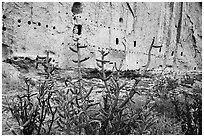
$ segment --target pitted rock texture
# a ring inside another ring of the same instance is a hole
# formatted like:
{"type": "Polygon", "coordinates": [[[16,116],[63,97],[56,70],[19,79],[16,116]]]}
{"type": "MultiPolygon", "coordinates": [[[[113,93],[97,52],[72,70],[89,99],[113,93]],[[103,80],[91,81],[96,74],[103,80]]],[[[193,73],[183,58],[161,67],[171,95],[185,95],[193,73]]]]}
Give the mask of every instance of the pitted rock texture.
{"type": "Polygon", "coordinates": [[[3,13],[2,17],[3,28],[2,43],[9,46],[3,46],[3,59],[13,56],[42,56],[46,55],[45,50],[50,50],[55,53],[53,57],[62,69],[77,66],[71,61],[77,58],[76,54],[71,51],[69,47],[73,45],[73,32],[74,22],[73,18],[75,17],[81,26],[80,43],[89,47],[82,50],[82,57],[90,57],[90,59],[83,63],[84,67],[92,68],[96,68],[96,58],[100,58],[98,50],[107,50],[111,52],[106,59],[112,61],[105,67],[112,70],[113,62],[122,63],[122,69],[138,69],[145,65],[147,61],[147,54],[153,37],[156,37],[155,45],[162,45],[162,48],[153,48],[152,53],[151,62],[149,68],[155,68],[169,66],[184,70],[202,70],[202,3],[189,3],[185,2],[181,3],[173,2],[168,3],[120,2],[91,2],[78,3],[46,2],[48,3],[26,2],[21,3],[13,2],[7,2],[2,5],[3,13]]]}

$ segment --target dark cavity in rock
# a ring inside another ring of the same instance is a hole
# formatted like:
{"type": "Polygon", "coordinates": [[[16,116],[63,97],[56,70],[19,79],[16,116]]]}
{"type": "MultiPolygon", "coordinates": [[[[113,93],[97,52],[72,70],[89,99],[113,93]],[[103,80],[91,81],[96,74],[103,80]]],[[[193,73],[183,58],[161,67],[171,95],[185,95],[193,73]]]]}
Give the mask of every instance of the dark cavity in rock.
{"type": "Polygon", "coordinates": [[[83,10],[82,5],[80,2],[74,2],[73,6],[72,7],[71,11],[74,15],[79,14],[81,14],[83,10]]]}

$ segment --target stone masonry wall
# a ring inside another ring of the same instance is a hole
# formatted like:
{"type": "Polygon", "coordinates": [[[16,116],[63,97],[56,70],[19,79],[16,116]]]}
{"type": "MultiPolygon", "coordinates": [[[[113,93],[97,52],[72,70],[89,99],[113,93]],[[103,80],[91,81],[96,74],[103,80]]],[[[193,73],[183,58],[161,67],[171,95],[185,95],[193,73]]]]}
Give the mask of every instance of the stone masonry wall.
{"type": "Polygon", "coordinates": [[[159,49],[154,48],[152,51],[152,59],[150,64],[150,68],[169,66],[183,70],[202,70],[202,3],[176,3],[178,2],[163,3],[125,2],[115,3],[117,2],[75,3],[76,11],[72,11],[74,3],[63,3],[59,2],[45,3],[19,3],[10,2],[2,4],[3,12],[2,53],[3,59],[14,56],[27,56],[35,58],[37,55],[44,56],[46,50],[50,50],[54,52],[53,59],[60,67],[65,68],[73,67],[76,65],[71,61],[77,56],[68,48],[73,45],[73,41],[74,13],[78,22],[82,27],[80,38],[80,44],[89,46],[81,52],[83,57],[89,57],[91,58],[83,63],[84,67],[96,68],[96,58],[100,58],[98,50],[104,50],[111,51],[107,58],[110,62],[107,66],[108,70],[113,67],[113,62],[123,63],[122,69],[138,69],[145,65],[147,61],[147,54],[153,38],[156,37],[155,45],[163,45],[159,49]]]}

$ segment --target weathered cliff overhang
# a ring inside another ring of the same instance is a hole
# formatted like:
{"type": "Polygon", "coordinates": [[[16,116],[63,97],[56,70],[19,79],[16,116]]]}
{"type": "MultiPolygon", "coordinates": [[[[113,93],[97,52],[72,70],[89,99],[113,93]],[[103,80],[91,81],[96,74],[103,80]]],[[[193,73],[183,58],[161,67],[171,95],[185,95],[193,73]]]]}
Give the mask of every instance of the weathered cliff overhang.
{"type": "Polygon", "coordinates": [[[78,2],[72,3],[63,3],[59,2],[45,3],[29,3],[7,2],[2,4],[3,12],[2,46],[3,52],[3,59],[15,56],[26,56],[34,58],[38,56],[46,56],[45,51],[49,50],[53,52],[53,58],[58,65],[63,68],[76,67],[72,60],[77,57],[70,49],[74,42],[74,37],[73,33],[74,29],[78,29],[78,36],[80,44],[87,46],[82,53],[82,57],[90,59],[84,62],[83,67],[96,68],[96,59],[100,58],[98,50],[103,50],[111,52],[107,57],[110,62],[106,67],[111,70],[115,61],[118,64],[122,63],[122,69],[136,69],[140,68],[146,64],[148,57],[148,51],[154,36],[155,38],[155,46],[161,47],[152,49],[151,57],[150,68],[155,68],[169,66],[184,70],[202,70],[202,3],[174,2],[167,3],[122,2],[109,2],[99,3],[101,2],[83,3],[78,2]],[[78,25],[76,27],[76,20],[78,25]]]}

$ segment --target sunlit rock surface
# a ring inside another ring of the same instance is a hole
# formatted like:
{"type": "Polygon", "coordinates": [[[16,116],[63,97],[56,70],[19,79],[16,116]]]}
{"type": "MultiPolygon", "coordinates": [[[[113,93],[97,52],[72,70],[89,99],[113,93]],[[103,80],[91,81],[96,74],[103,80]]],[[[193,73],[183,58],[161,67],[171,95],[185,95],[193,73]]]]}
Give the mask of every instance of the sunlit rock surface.
{"type": "MultiPolygon", "coordinates": [[[[152,53],[151,62],[149,67],[152,68],[171,66],[175,69],[184,70],[201,70],[202,66],[202,3],[189,3],[185,2],[181,3],[175,2],[167,3],[162,3],[158,2],[154,3],[134,2],[107,2],[101,3],[97,2],[89,3],[73,3],[69,2],[65,3],[58,2],[42,3],[34,3],[28,2],[21,3],[7,2],[2,4],[3,14],[3,30],[2,41],[4,45],[2,48],[3,59],[14,56],[34,57],[38,55],[45,56],[45,50],[50,50],[54,52],[53,57],[55,61],[60,67],[65,69],[76,65],[71,61],[77,57],[68,47],[73,45],[73,26],[74,28],[73,14],[77,18],[78,22],[82,27],[81,29],[80,40],[81,45],[87,45],[88,47],[82,50],[82,57],[90,57],[90,59],[83,63],[84,67],[91,68],[96,68],[96,58],[100,58],[98,50],[107,50],[111,52],[106,58],[112,62],[123,63],[122,69],[138,69],[145,65],[147,61],[147,54],[153,37],[156,37],[155,45],[162,45],[162,48],[153,48],[152,53]]],[[[114,65],[110,63],[106,67],[110,70],[114,65]]]]}

